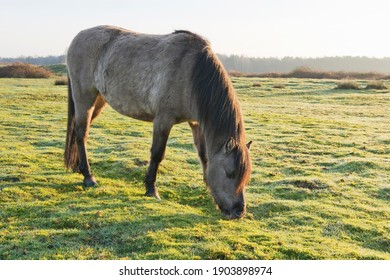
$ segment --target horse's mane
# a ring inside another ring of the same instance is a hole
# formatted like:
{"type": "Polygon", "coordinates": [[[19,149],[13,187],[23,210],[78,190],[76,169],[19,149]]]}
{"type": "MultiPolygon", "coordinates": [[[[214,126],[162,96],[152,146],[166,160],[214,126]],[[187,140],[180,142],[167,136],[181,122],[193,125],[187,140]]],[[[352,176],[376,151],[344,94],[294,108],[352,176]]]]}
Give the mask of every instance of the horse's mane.
{"type": "Polygon", "coordinates": [[[196,60],[193,71],[193,94],[197,105],[199,122],[205,133],[213,136],[212,138],[216,140],[222,137],[224,142],[231,137],[239,144],[242,144],[244,135],[241,111],[231,82],[219,59],[215,55],[207,44],[200,53],[197,54],[196,60]]]}
{"type": "Polygon", "coordinates": [[[250,162],[248,152],[245,146],[245,139],[242,115],[239,104],[229,77],[218,58],[211,49],[207,41],[203,40],[204,48],[197,54],[193,70],[193,97],[197,105],[198,115],[200,125],[207,139],[213,143],[209,143],[214,148],[221,149],[228,139],[233,138],[237,145],[236,158],[236,164],[238,175],[242,182],[243,187],[249,177],[250,162]]]}

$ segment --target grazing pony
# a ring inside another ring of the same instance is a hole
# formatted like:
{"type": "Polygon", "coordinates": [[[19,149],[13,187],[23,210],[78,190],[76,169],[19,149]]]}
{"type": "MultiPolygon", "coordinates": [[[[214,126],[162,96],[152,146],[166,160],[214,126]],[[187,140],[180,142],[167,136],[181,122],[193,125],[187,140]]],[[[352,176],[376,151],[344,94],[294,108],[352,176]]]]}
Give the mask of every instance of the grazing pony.
{"type": "Polygon", "coordinates": [[[212,51],[208,42],[196,34],[186,31],[178,31],[165,35],[148,35],[110,26],[98,26],[80,32],[73,40],[68,50],[67,61],[69,78],[67,138],[64,157],[66,166],[75,172],[79,171],[84,177],[84,184],[88,187],[95,186],[96,182],[88,162],[86,143],[89,128],[92,122],[99,114],[106,103],[121,114],[140,120],[153,122],[153,137],[150,162],[145,179],[146,195],[160,199],[155,185],[157,170],[164,156],[168,136],[173,125],[183,122],[188,122],[192,130],[194,142],[203,168],[204,179],[218,208],[230,219],[240,218],[246,213],[245,187],[249,180],[251,169],[249,149],[251,143],[245,144],[244,126],[241,110],[231,82],[221,63],[212,51]]]}

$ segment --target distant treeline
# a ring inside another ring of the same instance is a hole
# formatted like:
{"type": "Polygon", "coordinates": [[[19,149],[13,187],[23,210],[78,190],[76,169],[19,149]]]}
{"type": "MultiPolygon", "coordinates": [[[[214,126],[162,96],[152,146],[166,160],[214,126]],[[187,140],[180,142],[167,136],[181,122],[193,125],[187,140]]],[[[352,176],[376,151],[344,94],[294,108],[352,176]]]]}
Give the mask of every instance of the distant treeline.
{"type": "Polygon", "coordinates": [[[338,57],[306,58],[285,57],[281,59],[275,58],[257,58],[233,55],[219,55],[220,60],[229,72],[256,73],[287,73],[301,67],[305,67],[320,71],[335,71],[358,72],[378,72],[388,74],[390,74],[390,57],[386,58],[353,57],[350,56],[338,57]]]}
{"type": "MultiPolygon", "coordinates": [[[[255,73],[261,74],[264,73],[287,73],[304,66],[319,71],[335,71],[358,72],[376,72],[390,74],[390,57],[382,58],[358,57],[347,56],[339,57],[305,58],[289,57],[285,57],[281,59],[277,58],[258,58],[234,55],[222,55],[218,55],[225,68],[230,72],[255,73]]],[[[16,58],[0,58],[0,63],[8,63],[19,62],[40,65],[48,65],[65,63],[65,55],[61,55],[59,56],[33,57],[29,56],[24,56],[16,58]]]]}
{"type": "Polygon", "coordinates": [[[248,73],[233,71],[229,71],[229,75],[233,77],[247,77],[270,78],[297,78],[320,79],[346,79],[353,80],[357,79],[368,80],[386,80],[390,79],[390,74],[388,74],[377,72],[359,72],[337,71],[328,71],[314,70],[308,67],[302,66],[304,67],[299,67],[289,72],[279,72],[257,73],[248,73]]]}
{"type": "Polygon", "coordinates": [[[59,56],[52,56],[38,57],[26,56],[22,56],[15,58],[4,58],[0,57],[0,63],[7,64],[16,62],[25,63],[43,66],[48,65],[58,64],[65,63],[65,55],[61,55],[59,56]]]}

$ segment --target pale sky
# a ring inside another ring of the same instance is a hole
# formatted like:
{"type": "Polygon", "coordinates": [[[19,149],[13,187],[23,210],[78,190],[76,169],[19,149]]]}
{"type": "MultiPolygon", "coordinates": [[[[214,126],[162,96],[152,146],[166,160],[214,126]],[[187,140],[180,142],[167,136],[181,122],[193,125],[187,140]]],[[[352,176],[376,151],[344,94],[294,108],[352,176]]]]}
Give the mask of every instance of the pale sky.
{"type": "Polygon", "coordinates": [[[210,41],[215,52],[223,54],[233,54],[257,57],[283,57],[287,56],[300,57],[351,56],[390,57],[390,0],[233,0],[194,0],[190,1],[180,0],[138,0],[15,0],[0,0],[0,57],[60,55],[64,54],[73,37],[80,31],[93,26],[106,24],[114,25],[144,33],[163,34],[180,29],[186,29],[204,36],[210,41]]]}

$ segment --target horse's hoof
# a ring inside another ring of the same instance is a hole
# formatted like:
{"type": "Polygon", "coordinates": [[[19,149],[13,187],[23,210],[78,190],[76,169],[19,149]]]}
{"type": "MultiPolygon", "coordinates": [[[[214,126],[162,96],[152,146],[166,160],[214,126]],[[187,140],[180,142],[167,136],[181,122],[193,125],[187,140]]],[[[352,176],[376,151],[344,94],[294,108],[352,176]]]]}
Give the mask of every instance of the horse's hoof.
{"type": "Polygon", "coordinates": [[[86,188],[89,188],[97,186],[97,183],[94,177],[92,176],[88,178],[85,178],[84,180],[84,184],[86,188]]]}
{"type": "Polygon", "coordinates": [[[160,196],[159,195],[157,190],[155,189],[151,190],[147,190],[145,194],[145,196],[151,197],[155,197],[157,200],[161,200],[160,196]]]}

